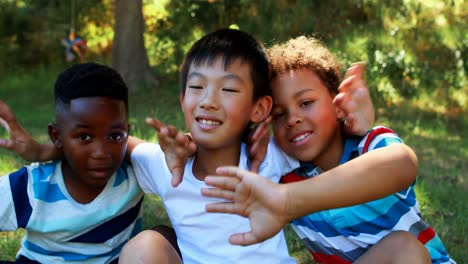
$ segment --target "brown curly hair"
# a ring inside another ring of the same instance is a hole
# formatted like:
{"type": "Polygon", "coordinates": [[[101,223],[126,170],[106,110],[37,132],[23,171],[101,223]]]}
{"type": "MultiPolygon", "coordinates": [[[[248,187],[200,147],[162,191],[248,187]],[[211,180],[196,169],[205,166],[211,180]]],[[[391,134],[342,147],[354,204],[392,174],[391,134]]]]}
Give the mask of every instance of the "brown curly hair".
{"type": "Polygon", "coordinates": [[[289,40],[283,43],[277,44],[268,49],[268,54],[270,61],[270,80],[272,80],[280,74],[293,70],[304,68],[306,68],[316,73],[327,88],[332,92],[336,93],[341,80],[341,68],[340,64],[333,53],[325,47],[325,45],[317,39],[312,37],[301,36],[289,40]]]}

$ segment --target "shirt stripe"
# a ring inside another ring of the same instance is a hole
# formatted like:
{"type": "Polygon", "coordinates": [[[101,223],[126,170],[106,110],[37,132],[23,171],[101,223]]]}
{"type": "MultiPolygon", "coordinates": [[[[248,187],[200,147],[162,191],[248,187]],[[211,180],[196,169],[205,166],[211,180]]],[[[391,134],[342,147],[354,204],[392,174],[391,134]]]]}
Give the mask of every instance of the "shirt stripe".
{"type": "Polygon", "coordinates": [[[26,167],[25,167],[9,175],[9,179],[10,185],[11,190],[17,190],[12,193],[13,199],[15,206],[15,210],[17,221],[17,226],[20,228],[25,228],[29,221],[32,212],[32,208],[29,199],[27,191],[28,179],[28,171],[26,167]]]}
{"type": "MultiPolygon", "coordinates": [[[[436,232],[422,219],[417,203],[413,182],[411,186],[399,192],[377,200],[366,203],[348,207],[326,210],[308,215],[292,221],[292,227],[304,242],[316,261],[323,263],[350,263],[355,261],[370,248],[391,232],[400,230],[407,231],[414,235],[425,245],[429,252],[433,263],[455,263],[449,256],[436,232]]],[[[397,143],[404,143],[392,130],[384,127],[377,127],[371,131],[359,141],[354,138],[346,140],[340,164],[344,163],[355,157],[354,153],[361,155],[369,151],[397,143]]],[[[282,178],[282,182],[298,181],[317,176],[310,171],[322,171],[311,164],[301,164],[300,168],[282,178]]]]}

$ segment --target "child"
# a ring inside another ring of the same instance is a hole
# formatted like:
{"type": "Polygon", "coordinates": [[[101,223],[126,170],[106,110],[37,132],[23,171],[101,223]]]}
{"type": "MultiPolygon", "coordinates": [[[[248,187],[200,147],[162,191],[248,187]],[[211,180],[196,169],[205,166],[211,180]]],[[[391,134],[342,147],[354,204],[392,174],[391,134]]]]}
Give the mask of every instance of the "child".
{"type": "MultiPolygon", "coordinates": [[[[55,84],[55,123],[49,125],[49,134],[55,147],[61,150],[64,158],[52,162],[27,166],[0,179],[0,192],[3,196],[0,205],[0,231],[13,231],[23,227],[26,231],[15,263],[60,263],[64,262],[85,263],[116,263],[121,249],[126,242],[141,229],[140,209],[143,198],[143,193],[136,181],[132,168],[127,164],[122,162],[126,152],[129,128],[128,119],[128,90],[120,75],[109,67],[91,63],[72,66],[59,75],[55,84]]],[[[11,124],[14,117],[6,105],[0,102],[1,112],[11,124]]]]}
{"type": "MultiPolygon", "coordinates": [[[[274,136],[279,146],[288,154],[302,161],[301,167],[282,178],[282,182],[301,182],[278,186],[251,173],[235,168],[218,169],[218,174],[237,176],[240,182],[219,176],[207,177],[206,182],[222,189],[202,190],[206,195],[234,200],[232,204],[227,203],[207,206],[208,211],[237,213],[251,218],[252,232],[231,236],[231,243],[245,245],[261,241],[274,234],[291,220],[293,228],[311,252],[315,260],[321,263],[350,263],[358,260],[363,262],[376,261],[400,261],[397,248],[402,245],[387,243],[375,251],[372,246],[380,244],[385,236],[396,231],[409,231],[426,246],[433,263],[453,263],[436,233],[421,218],[413,188],[414,184],[389,196],[385,196],[391,186],[385,185],[385,174],[374,177],[365,177],[361,184],[346,173],[366,168],[360,166],[374,162],[395,159],[381,148],[403,147],[402,142],[394,132],[384,127],[376,127],[364,137],[344,138],[332,101],[339,83],[339,67],[333,55],[318,41],[312,38],[300,37],[272,47],[269,51],[272,73],[272,87],[274,106],[272,111],[274,136]],[[367,202],[369,189],[384,198],[367,202]],[[326,182],[334,187],[326,189],[320,188],[326,182]],[[359,205],[342,207],[355,204],[352,200],[363,200],[359,205]],[[375,156],[362,155],[368,151],[375,156]],[[330,173],[336,167],[334,175],[330,173]]],[[[387,163],[386,171],[398,171],[391,163],[387,163]]],[[[407,264],[414,261],[406,259],[407,264]]]]}
{"type": "MultiPolygon", "coordinates": [[[[237,231],[248,230],[248,220],[240,217],[205,213],[205,203],[221,201],[217,199],[205,198],[200,195],[200,188],[206,187],[203,181],[207,175],[215,173],[216,168],[223,165],[234,165],[244,168],[248,168],[246,147],[242,139],[249,122],[258,122],[266,118],[270,111],[271,101],[269,95],[268,61],[261,45],[253,38],[242,31],[234,30],[220,30],[205,36],[194,44],[187,54],[183,64],[181,76],[182,88],[180,101],[184,112],[186,124],[196,144],[196,154],[187,161],[184,167],[184,180],[176,189],[171,186],[169,168],[157,171],[161,166],[165,166],[163,152],[154,144],[144,143],[135,147],[131,155],[139,182],[144,191],[158,194],[164,203],[170,219],[174,227],[184,263],[288,263],[295,262],[288,255],[284,238],[281,232],[259,244],[243,247],[236,247],[228,244],[226,234],[237,231]]],[[[120,262],[131,263],[137,260],[147,262],[159,253],[151,248],[159,242],[159,236],[151,231],[144,231],[128,243],[122,251],[120,262]]],[[[280,176],[299,165],[296,161],[291,159],[278,149],[275,144],[270,144],[264,161],[259,170],[260,175],[277,182],[280,176]]],[[[396,159],[391,162],[399,168],[409,167],[399,178],[410,177],[416,174],[416,166],[408,167],[406,162],[400,167],[400,159],[396,159]]],[[[378,160],[359,172],[358,176],[373,173],[381,164],[378,160]]],[[[406,152],[399,156],[404,161],[408,156],[406,152]]]]}
{"type": "MultiPolygon", "coordinates": [[[[200,189],[205,186],[203,180],[206,175],[213,173],[216,167],[223,165],[237,165],[246,168],[247,158],[245,145],[241,143],[242,137],[250,122],[259,122],[268,116],[271,106],[271,96],[269,98],[268,61],[263,48],[253,37],[241,31],[225,29],[208,34],[195,43],[187,54],[182,66],[181,81],[182,85],[181,102],[185,117],[186,124],[197,146],[196,154],[186,162],[183,179],[176,189],[171,186],[171,175],[165,164],[163,153],[157,145],[146,143],[140,144],[133,149],[131,157],[140,185],[144,191],[158,194],[162,199],[177,235],[177,240],[184,263],[295,263],[294,259],[289,256],[284,235],[281,233],[262,243],[247,247],[236,247],[227,243],[226,233],[244,230],[248,227],[248,220],[239,217],[222,214],[207,214],[204,209],[205,203],[218,200],[204,198],[200,193],[200,189]]],[[[126,246],[122,252],[121,262],[131,263],[146,254],[152,253],[157,254],[152,248],[155,243],[151,231],[144,231],[126,246]]],[[[267,154],[266,160],[270,163],[261,172],[271,179],[279,180],[280,175],[299,165],[275,149],[267,154]]]]}

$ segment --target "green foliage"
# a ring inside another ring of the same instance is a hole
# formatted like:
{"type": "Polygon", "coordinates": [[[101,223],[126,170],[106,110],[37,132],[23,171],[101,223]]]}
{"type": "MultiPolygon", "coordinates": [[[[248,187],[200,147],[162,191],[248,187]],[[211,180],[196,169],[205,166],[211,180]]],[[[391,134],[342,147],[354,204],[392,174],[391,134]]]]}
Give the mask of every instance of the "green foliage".
{"type": "Polygon", "coordinates": [[[26,68],[41,65],[56,64],[64,61],[65,48],[60,41],[67,36],[73,28],[79,37],[89,41],[91,59],[98,53],[102,54],[109,51],[113,35],[111,26],[113,21],[112,9],[108,10],[111,0],[93,1],[84,1],[72,0],[67,1],[47,0],[20,0],[15,1],[0,1],[0,75],[6,70],[6,64],[10,68],[26,68]],[[70,6],[75,1],[75,10],[70,6]]]}
{"type": "MultiPolygon", "coordinates": [[[[202,1],[195,0],[185,1],[158,1],[144,0],[143,12],[146,23],[145,43],[150,62],[159,76],[167,81],[177,81],[179,65],[190,45],[204,34],[219,28],[234,25],[253,34],[267,45],[303,34],[316,36],[337,53],[345,66],[357,60],[368,62],[368,81],[371,86],[378,88],[379,93],[372,95],[378,104],[397,104],[406,99],[428,95],[437,96],[444,111],[463,112],[468,108],[466,95],[468,91],[466,79],[468,51],[468,34],[465,29],[467,23],[466,4],[461,0],[436,0],[426,1],[408,0],[386,1],[367,0],[323,1],[294,0],[252,1],[243,0],[237,1],[218,0],[202,1]]],[[[64,49],[59,40],[68,34],[73,17],[76,32],[88,42],[88,59],[109,62],[111,53],[114,21],[112,0],[90,1],[18,0],[14,1],[0,1],[0,73],[6,71],[5,67],[32,66],[64,61],[64,49]],[[76,6],[73,13],[71,8],[74,1],[76,6]]]]}

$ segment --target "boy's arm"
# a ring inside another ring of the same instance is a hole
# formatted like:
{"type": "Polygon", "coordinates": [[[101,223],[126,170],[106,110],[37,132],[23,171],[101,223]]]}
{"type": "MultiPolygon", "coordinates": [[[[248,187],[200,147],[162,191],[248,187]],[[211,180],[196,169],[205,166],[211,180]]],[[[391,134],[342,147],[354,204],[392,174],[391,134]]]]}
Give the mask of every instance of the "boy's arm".
{"type": "Polygon", "coordinates": [[[0,138],[0,147],[10,150],[16,153],[25,160],[30,161],[45,161],[59,159],[63,157],[63,153],[51,143],[40,144],[32,138],[28,132],[22,127],[9,107],[4,102],[0,100],[0,123],[9,134],[9,139],[0,138]]]}
{"type": "Polygon", "coordinates": [[[217,172],[222,176],[210,176],[205,179],[206,183],[216,188],[206,189],[201,190],[203,195],[231,200],[229,202],[213,204],[208,204],[206,208],[208,212],[218,212],[238,214],[249,218],[251,222],[251,231],[230,236],[230,243],[241,245],[248,245],[260,242],[276,234],[281,228],[292,220],[317,211],[360,204],[381,198],[400,191],[413,183],[417,174],[418,164],[416,156],[410,148],[403,144],[393,144],[383,148],[376,149],[315,177],[303,181],[287,184],[276,184],[256,174],[244,171],[236,167],[220,168],[217,172]]]}
{"type": "MultiPolygon", "coordinates": [[[[173,126],[167,125],[159,120],[152,118],[146,118],[146,123],[150,126],[154,128],[157,134],[160,147],[164,153],[166,163],[173,177],[172,180],[172,184],[175,188],[182,181],[185,164],[188,158],[194,154],[196,147],[194,142],[185,134],[179,131],[173,126]]],[[[131,154],[136,147],[138,145],[145,142],[145,141],[135,137],[129,137],[126,158],[127,160],[131,161],[131,154]]]]}
{"type": "Polygon", "coordinates": [[[346,73],[343,80],[338,89],[339,91],[334,100],[334,104],[339,108],[338,114],[338,118],[344,121],[345,132],[351,135],[356,135],[363,136],[372,126],[375,120],[375,112],[368,88],[365,83],[365,63],[361,62],[353,63],[346,73]]]}

